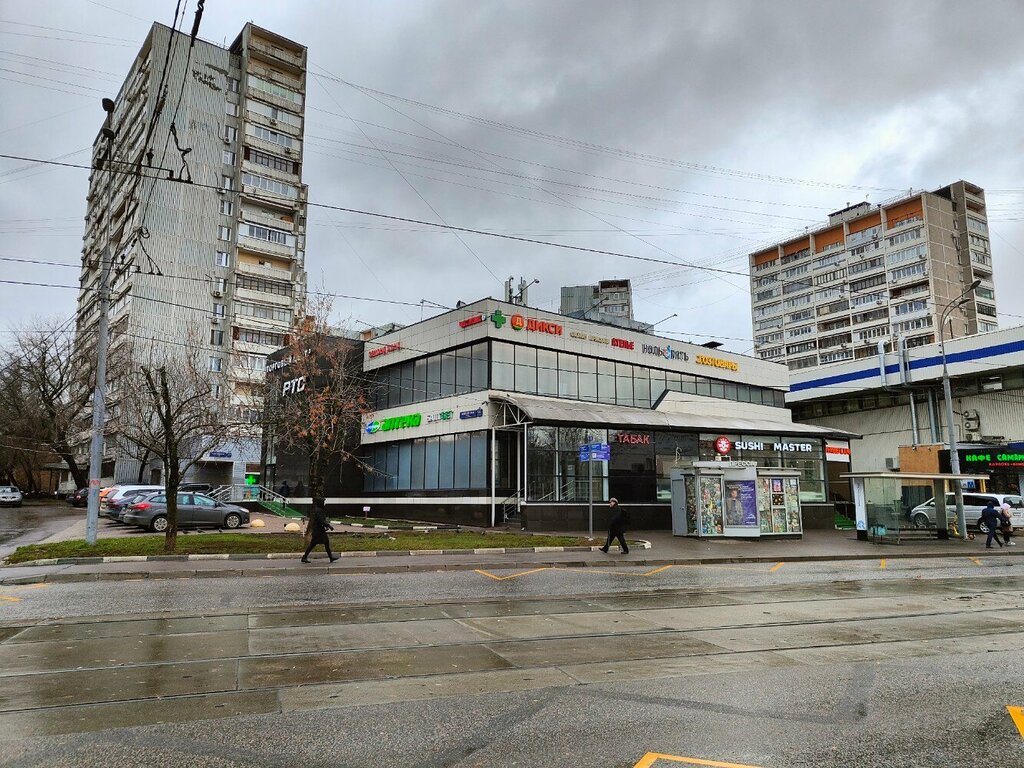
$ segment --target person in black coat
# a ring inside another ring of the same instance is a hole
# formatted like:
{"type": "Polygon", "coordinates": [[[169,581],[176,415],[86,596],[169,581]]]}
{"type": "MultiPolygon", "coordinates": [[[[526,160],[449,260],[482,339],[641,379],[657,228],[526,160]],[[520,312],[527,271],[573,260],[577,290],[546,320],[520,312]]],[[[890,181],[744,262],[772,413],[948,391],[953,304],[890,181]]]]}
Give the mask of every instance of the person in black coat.
{"type": "Polygon", "coordinates": [[[1002,517],[1000,512],[996,507],[994,501],[990,500],[982,512],[981,516],[982,522],[988,527],[988,533],[986,543],[986,548],[992,548],[992,543],[994,539],[1001,549],[1003,545],[999,538],[1000,528],[1002,524],[1002,517]]]}
{"type": "Polygon", "coordinates": [[[313,500],[313,509],[307,528],[311,536],[310,542],[300,562],[309,563],[308,556],[317,544],[323,544],[331,563],[338,559],[331,551],[328,531],[334,531],[328,519],[324,507],[325,501],[323,497],[318,497],[313,500]]]}
{"type": "Polygon", "coordinates": [[[624,536],[628,523],[628,515],[625,509],[619,506],[617,499],[611,498],[608,503],[611,511],[612,516],[609,525],[608,537],[605,545],[599,549],[603,552],[608,552],[613,539],[617,539],[619,543],[622,554],[628,554],[629,550],[624,536]]]}

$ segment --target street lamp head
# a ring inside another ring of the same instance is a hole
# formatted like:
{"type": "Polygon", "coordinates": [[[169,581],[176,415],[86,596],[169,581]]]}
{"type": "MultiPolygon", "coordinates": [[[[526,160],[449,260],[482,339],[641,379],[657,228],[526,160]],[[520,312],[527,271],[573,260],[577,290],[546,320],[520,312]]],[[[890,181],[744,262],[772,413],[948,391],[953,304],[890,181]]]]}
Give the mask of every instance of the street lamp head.
{"type": "Polygon", "coordinates": [[[966,292],[969,293],[975,290],[980,286],[982,281],[980,279],[976,279],[969,285],[966,292]]]}
{"type": "Polygon", "coordinates": [[[112,99],[108,98],[102,98],[102,106],[105,112],[109,113],[113,112],[115,107],[115,103],[112,99]]]}

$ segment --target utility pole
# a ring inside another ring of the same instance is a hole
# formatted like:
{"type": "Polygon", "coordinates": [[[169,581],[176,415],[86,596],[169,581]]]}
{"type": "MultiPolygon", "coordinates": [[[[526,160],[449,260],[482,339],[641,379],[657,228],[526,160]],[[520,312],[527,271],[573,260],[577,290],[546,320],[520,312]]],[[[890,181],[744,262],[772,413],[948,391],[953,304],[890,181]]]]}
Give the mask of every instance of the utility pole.
{"type": "Polygon", "coordinates": [[[104,98],[102,102],[106,117],[101,133],[106,142],[103,164],[107,167],[108,179],[105,210],[105,244],[100,263],[100,279],[97,298],[99,309],[97,336],[97,357],[96,380],[93,396],[92,425],[87,516],[86,540],[89,545],[96,544],[104,439],[106,374],[109,334],[109,292],[110,272],[113,259],[110,239],[111,233],[111,209],[113,178],[113,142],[115,135],[112,124],[115,105],[111,99],[104,98]]]}

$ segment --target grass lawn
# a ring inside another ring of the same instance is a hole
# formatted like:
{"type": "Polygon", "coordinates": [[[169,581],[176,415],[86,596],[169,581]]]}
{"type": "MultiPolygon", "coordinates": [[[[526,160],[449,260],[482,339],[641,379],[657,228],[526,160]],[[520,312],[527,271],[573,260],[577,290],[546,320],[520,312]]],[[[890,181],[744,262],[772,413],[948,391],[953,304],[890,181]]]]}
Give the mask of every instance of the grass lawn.
{"type": "MultiPolygon", "coordinates": [[[[437,531],[428,533],[394,532],[387,534],[331,534],[331,545],[333,551],[392,551],[551,546],[587,546],[591,544],[587,539],[568,536],[547,536],[507,533],[482,533],[437,531]]],[[[83,539],[21,546],[7,560],[12,564],[39,559],[84,557],[163,555],[164,536],[148,536],[100,539],[91,548],[83,539]]],[[[301,553],[305,547],[302,536],[298,534],[211,533],[178,535],[176,554],[240,554],[301,553]]]]}

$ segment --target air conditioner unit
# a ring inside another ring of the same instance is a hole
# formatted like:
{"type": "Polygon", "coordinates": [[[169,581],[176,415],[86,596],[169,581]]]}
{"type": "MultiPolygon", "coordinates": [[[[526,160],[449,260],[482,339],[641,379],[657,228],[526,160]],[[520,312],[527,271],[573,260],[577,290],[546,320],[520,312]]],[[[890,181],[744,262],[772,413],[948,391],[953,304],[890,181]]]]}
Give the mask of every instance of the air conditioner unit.
{"type": "Polygon", "coordinates": [[[211,318],[211,323],[215,325],[217,325],[221,324],[222,318],[217,316],[215,316],[211,318]]]}
{"type": "Polygon", "coordinates": [[[899,470],[899,459],[896,457],[886,457],[885,462],[886,470],[893,471],[899,470]]]}
{"type": "Polygon", "coordinates": [[[224,294],[223,291],[219,290],[212,290],[212,295],[217,298],[221,298],[224,294]]]}
{"type": "Polygon", "coordinates": [[[881,306],[885,304],[885,301],[881,299],[880,299],[875,302],[877,304],[875,305],[881,306]]]}
{"type": "Polygon", "coordinates": [[[277,126],[278,124],[277,120],[270,118],[272,119],[269,119],[270,124],[274,126],[277,126]]]}
{"type": "Polygon", "coordinates": [[[287,155],[291,155],[293,154],[293,150],[289,148],[284,148],[284,153],[287,155]]]}
{"type": "Polygon", "coordinates": [[[223,137],[223,142],[224,144],[229,145],[231,144],[231,141],[227,136],[223,137]]]}
{"type": "Polygon", "coordinates": [[[226,194],[226,190],[222,188],[218,188],[217,193],[217,194],[222,195],[226,194]]]}
{"type": "Polygon", "coordinates": [[[964,432],[964,440],[967,442],[980,442],[982,436],[977,432],[964,432]]]}

